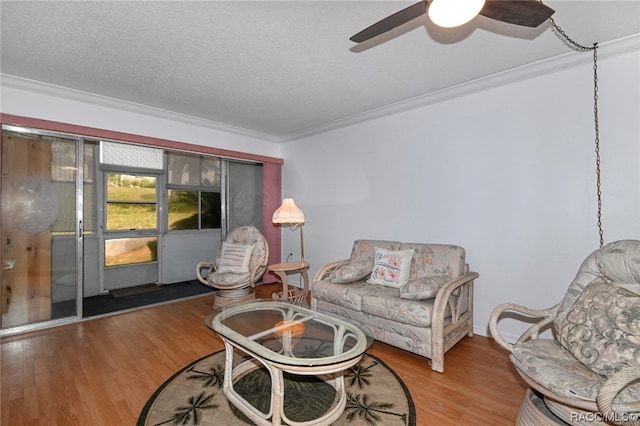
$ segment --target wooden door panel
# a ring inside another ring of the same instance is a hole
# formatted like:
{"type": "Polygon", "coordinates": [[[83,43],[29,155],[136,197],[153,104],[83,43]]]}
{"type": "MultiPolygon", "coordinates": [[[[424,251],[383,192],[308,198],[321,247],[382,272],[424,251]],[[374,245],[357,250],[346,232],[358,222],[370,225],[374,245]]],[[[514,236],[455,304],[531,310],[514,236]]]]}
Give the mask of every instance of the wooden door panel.
{"type": "MultiPolygon", "coordinates": [[[[3,270],[2,284],[0,288],[2,303],[2,328],[4,328],[51,319],[51,232],[49,228],[37,233],[21,231],[14,220],[21,220],[3,211],[2,228],[2,248],[3,270]]],[[[9,132],[3,132],[2,143],[2,185],[3,209],[8,208],[9,212],[17,192],[15,189],[29,176],[37,176],[51,180],[51,164],[52,156],[51,143],[44,138],[24,136],[9,132]]]]}

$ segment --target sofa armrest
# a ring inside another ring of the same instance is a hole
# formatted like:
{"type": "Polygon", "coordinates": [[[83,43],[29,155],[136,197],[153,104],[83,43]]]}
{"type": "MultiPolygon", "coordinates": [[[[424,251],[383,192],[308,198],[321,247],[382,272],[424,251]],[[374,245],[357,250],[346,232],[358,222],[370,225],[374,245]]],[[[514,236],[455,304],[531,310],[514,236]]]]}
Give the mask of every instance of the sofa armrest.
{"type": "Polygon", "coordinates": [[[431,360],[432,370],[444,372],[444,354],[453,344],[461,339],[466,334],[470,336],[473,334],[473,282],[480,275],[476,272],[466,272],[465,274],[448,282],[439,289],[435,298],[432,316],[431,329],[432,338],[431,347],[432,356],[431,360]],[[447,307],[451,316],[451,323],[445,326],[447,307]],[[453,297],[455,292],[457,297],[453,297]]]}
{"type": "Polygon", "coordinates": [[[473,289],[472,287],[473,281],[480,275],[476,272],[468,272],[463,275],[448,282],[439,289],[434,302],[432,325],[436,320],[443,323],[447,307],[451,308],[452,321],[456,322],[458,318],[464,309],[461,305],[463,297],[459,297],[456,299],[452,298],[453,293],[459,290],[468,292],[468,306],[472,311],[473,303],[473,289]]]}
{"type": "Polygon", "coordinates": [[[333,262],[326,264],[320,268],[317,272],[314,277],[313,282],[320,281],[329,278],[333,271],[340,266],[350,263],[350,259],[341,260],[333,262]]]}
{"type": "Polygon", "coordinates": [[[560,304],[558,304],[546,309],[532,309],[518,304],[508,303],[497,306],[492,312],[489,321],[489,327],[491,334],[495,341],[510,352],[512,351],[514,345],[505,340],[500,334],[497,325],[503,313],[508,312],[516,313],[519,317],[525,317],[529,319],[538,320],[522,334],[516,343],[521,343],[531,339],[537,339],[540,332],[547,328],[554,320],[560,304]]]}
{"type": "Polygon", "coordinates": [[[629,424],[635,424],[640,414],[640,402],[614,403],[615,398],[626,388],[631,385],[636,383],[640,378],[640,366],[630,366],[622,369],[610,377],[600,388],[596,399],[598,408],[605,418],[612,419],[624,419],[629,416],[629,424]]]}

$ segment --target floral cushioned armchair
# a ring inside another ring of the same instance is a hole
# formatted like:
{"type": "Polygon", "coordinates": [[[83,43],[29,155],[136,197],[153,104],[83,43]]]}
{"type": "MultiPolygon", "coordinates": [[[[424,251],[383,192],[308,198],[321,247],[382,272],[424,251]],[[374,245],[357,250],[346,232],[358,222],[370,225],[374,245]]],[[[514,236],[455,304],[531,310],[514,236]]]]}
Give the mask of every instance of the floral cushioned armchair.
{"type": "Polygon", "coordinates": [[[520,425],[559,424],[640,424],[640,317],[640,240],[622,240],[608,244],[592,253],[583,263],[561,302],[548,309],[536,310],[513,304],[503,304],[495,308],[491,315],[489,325],[492,335],[499,344],[510,351],[510,359],[517,371],[533,390],[527,392],[516,421],[520,425]],[[510,311],[537,320],[513,345],[500,336],[497,324],[503,314],[510,311]],[[552,338],[540,338],[539,333],[550,327],[553,333],[552,338]]]}
{"type": "Polygon", "coordinates": [[[473,284],[479,273],[469,271],[465,259],[465,250],[460,246],[440,244],[414,243],[403,243],[394,241],[361,239],[354,242],[350,258],[330,263],[320,268],[316,274],[312,286],[312,307],[343,318],[357,325],[376,340],[407,350],[430,359],[432,370],[444,372],[444,353],[464,337],[473,335],[473,284]]]}

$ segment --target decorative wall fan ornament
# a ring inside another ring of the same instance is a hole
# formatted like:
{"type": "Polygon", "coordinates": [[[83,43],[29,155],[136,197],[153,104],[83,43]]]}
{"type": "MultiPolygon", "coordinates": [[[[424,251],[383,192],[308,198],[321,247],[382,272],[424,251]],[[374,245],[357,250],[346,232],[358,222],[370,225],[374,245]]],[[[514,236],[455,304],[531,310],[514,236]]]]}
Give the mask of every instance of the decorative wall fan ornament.
{"type": "Polygon", "coordinates": [[[8,206],[9,210],[9,215],[16,227],[22,231],[33,234],[40,233],[53,225],[58,216],[60,209],[60,199],[51,182],[47,179],[41,176],[26,176],[19,181],[12,189],[10,193],[8,206]]]}
{"type": "Polygon", "coordinates": [[[538,0],[423,0],[389,16],[368,27],[351,37],[350,40],[359,43],[363,42],[393,29],[423,15],[428,12],[429,17],[437,26],[452,27],[464,24],[479,14],[486,17],[503,22],[521,26],[537,27],[552,16],[555,11],[538,0]]]}

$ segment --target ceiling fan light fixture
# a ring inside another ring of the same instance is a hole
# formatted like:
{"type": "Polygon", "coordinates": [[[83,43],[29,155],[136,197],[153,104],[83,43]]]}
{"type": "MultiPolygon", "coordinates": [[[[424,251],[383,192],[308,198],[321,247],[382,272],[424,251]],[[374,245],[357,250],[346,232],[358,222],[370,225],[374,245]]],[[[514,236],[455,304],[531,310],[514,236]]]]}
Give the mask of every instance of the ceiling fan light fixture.
{"type": "Polygon", "coordinates": [[[428,9],[428,15],[433,23],[441,27],[450,28],[459,26],[468,22],[478,15],[485,3],[485,0],[432,0],[428,9]]]}

